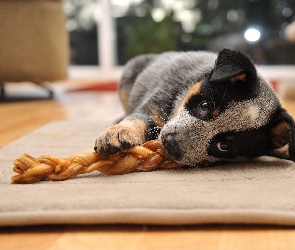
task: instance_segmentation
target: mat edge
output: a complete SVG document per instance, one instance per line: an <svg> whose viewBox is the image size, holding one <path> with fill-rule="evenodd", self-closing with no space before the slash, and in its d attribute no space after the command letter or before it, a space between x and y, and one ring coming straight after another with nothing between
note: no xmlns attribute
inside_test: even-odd
<svg viewBox="0 0 295 250"><path fill-rule="evenodd" d="M147 208L141 209L117 209L93 210L57 211L38 211L33 213L29 212L5 212L0 214L0 227L11 226L27 226L40 225L75 224L87 225L102 224L138 224L161 225L190 225L213 224L231 224L268 225L291 226L295 226L295 212L287 211L281 212L252 209L238 210L229 210L215 209L211 210L203 209L159 209Z"/></svg>

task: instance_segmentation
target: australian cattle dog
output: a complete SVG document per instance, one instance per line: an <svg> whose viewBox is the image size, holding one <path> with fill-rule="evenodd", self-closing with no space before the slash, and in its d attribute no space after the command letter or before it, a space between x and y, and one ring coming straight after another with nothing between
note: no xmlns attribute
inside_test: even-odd
<svg viewBox="0 0 295 250"><path fill-rule="evenodd" d="M122 76L119 88L119 95L126 113L126 117L118 123L108 128L96 139L95 149L98 154L108 155L125 150L135 145L139 145L151 139L159 139L168 155L178 163L191 166L231 161L243 161L264 155L270 155L295 161L295 150L294 146L295 134L294 122L290 115L284 110L274 92L267 82L258 73L254 64L248 56L238 51L225 48L217 54L203 51L195 52L169 52L157 55L153 54L138 56L128 62Z"/></svg>

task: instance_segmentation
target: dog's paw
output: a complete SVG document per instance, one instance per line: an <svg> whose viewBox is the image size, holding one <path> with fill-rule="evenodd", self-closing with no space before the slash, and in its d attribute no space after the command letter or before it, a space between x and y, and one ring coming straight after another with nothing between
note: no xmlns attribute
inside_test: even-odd
<svg viewBox="0 0 295 250"><path fill-rule="evenodd" d="M143 144L145 141L145 130L142 129L141 126L134 126L134 124L117 124L110 127L104 131L101 135L97 137L95 144L95 150L98 154L105 155L110 155L115 153L119 151L123 151L133 146Z"/></svg>

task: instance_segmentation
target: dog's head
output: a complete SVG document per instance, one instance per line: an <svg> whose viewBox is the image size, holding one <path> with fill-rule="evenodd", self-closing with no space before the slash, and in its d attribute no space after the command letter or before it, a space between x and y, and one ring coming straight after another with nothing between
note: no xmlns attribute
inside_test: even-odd
<svg viewBox="0 0 295 250"><path fill-rule="evenodd" d="M190 89L183 93L176 106L172 117L163 127L159 137L163 144L165 149L170 156L179 163L186 165L192 165L225 161L241 161L260 156L270 154L295 161L295 132L294 121L281 106L278 99L266 81L259 76L253 63L247 56L240 52L224 48L219 54L212 72L202 80L193 84Z"/></svg>

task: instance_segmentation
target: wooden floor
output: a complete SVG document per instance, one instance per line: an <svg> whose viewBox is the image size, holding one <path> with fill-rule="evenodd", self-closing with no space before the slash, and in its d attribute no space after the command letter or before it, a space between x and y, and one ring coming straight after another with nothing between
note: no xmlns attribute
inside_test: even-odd
<svg viewBox="0 0 295 250"><path fill-rule="evenodd" d="M164 250L179 249L183 250L190 249L217 249L222 250L239 249L246 250L265 249L269 250L286 249L295 249L295 227L255 226L212 225L196 226L157 226L135 225L101 225L95 226L64 225L60 226L45 226L0 228L0 250L14 250L40 249L44 250L63 249L75 250L90 249L109 249L132 250L147 249ZM86 93L58 94L55 100L22 102L0 103L0 148L23 135L51 121L67 119L89 119L102 117L114 120L122 115L122 111L115 93L93 93ZM283 104L289 112L295 117L295 102L289 101Z"/></svg>

